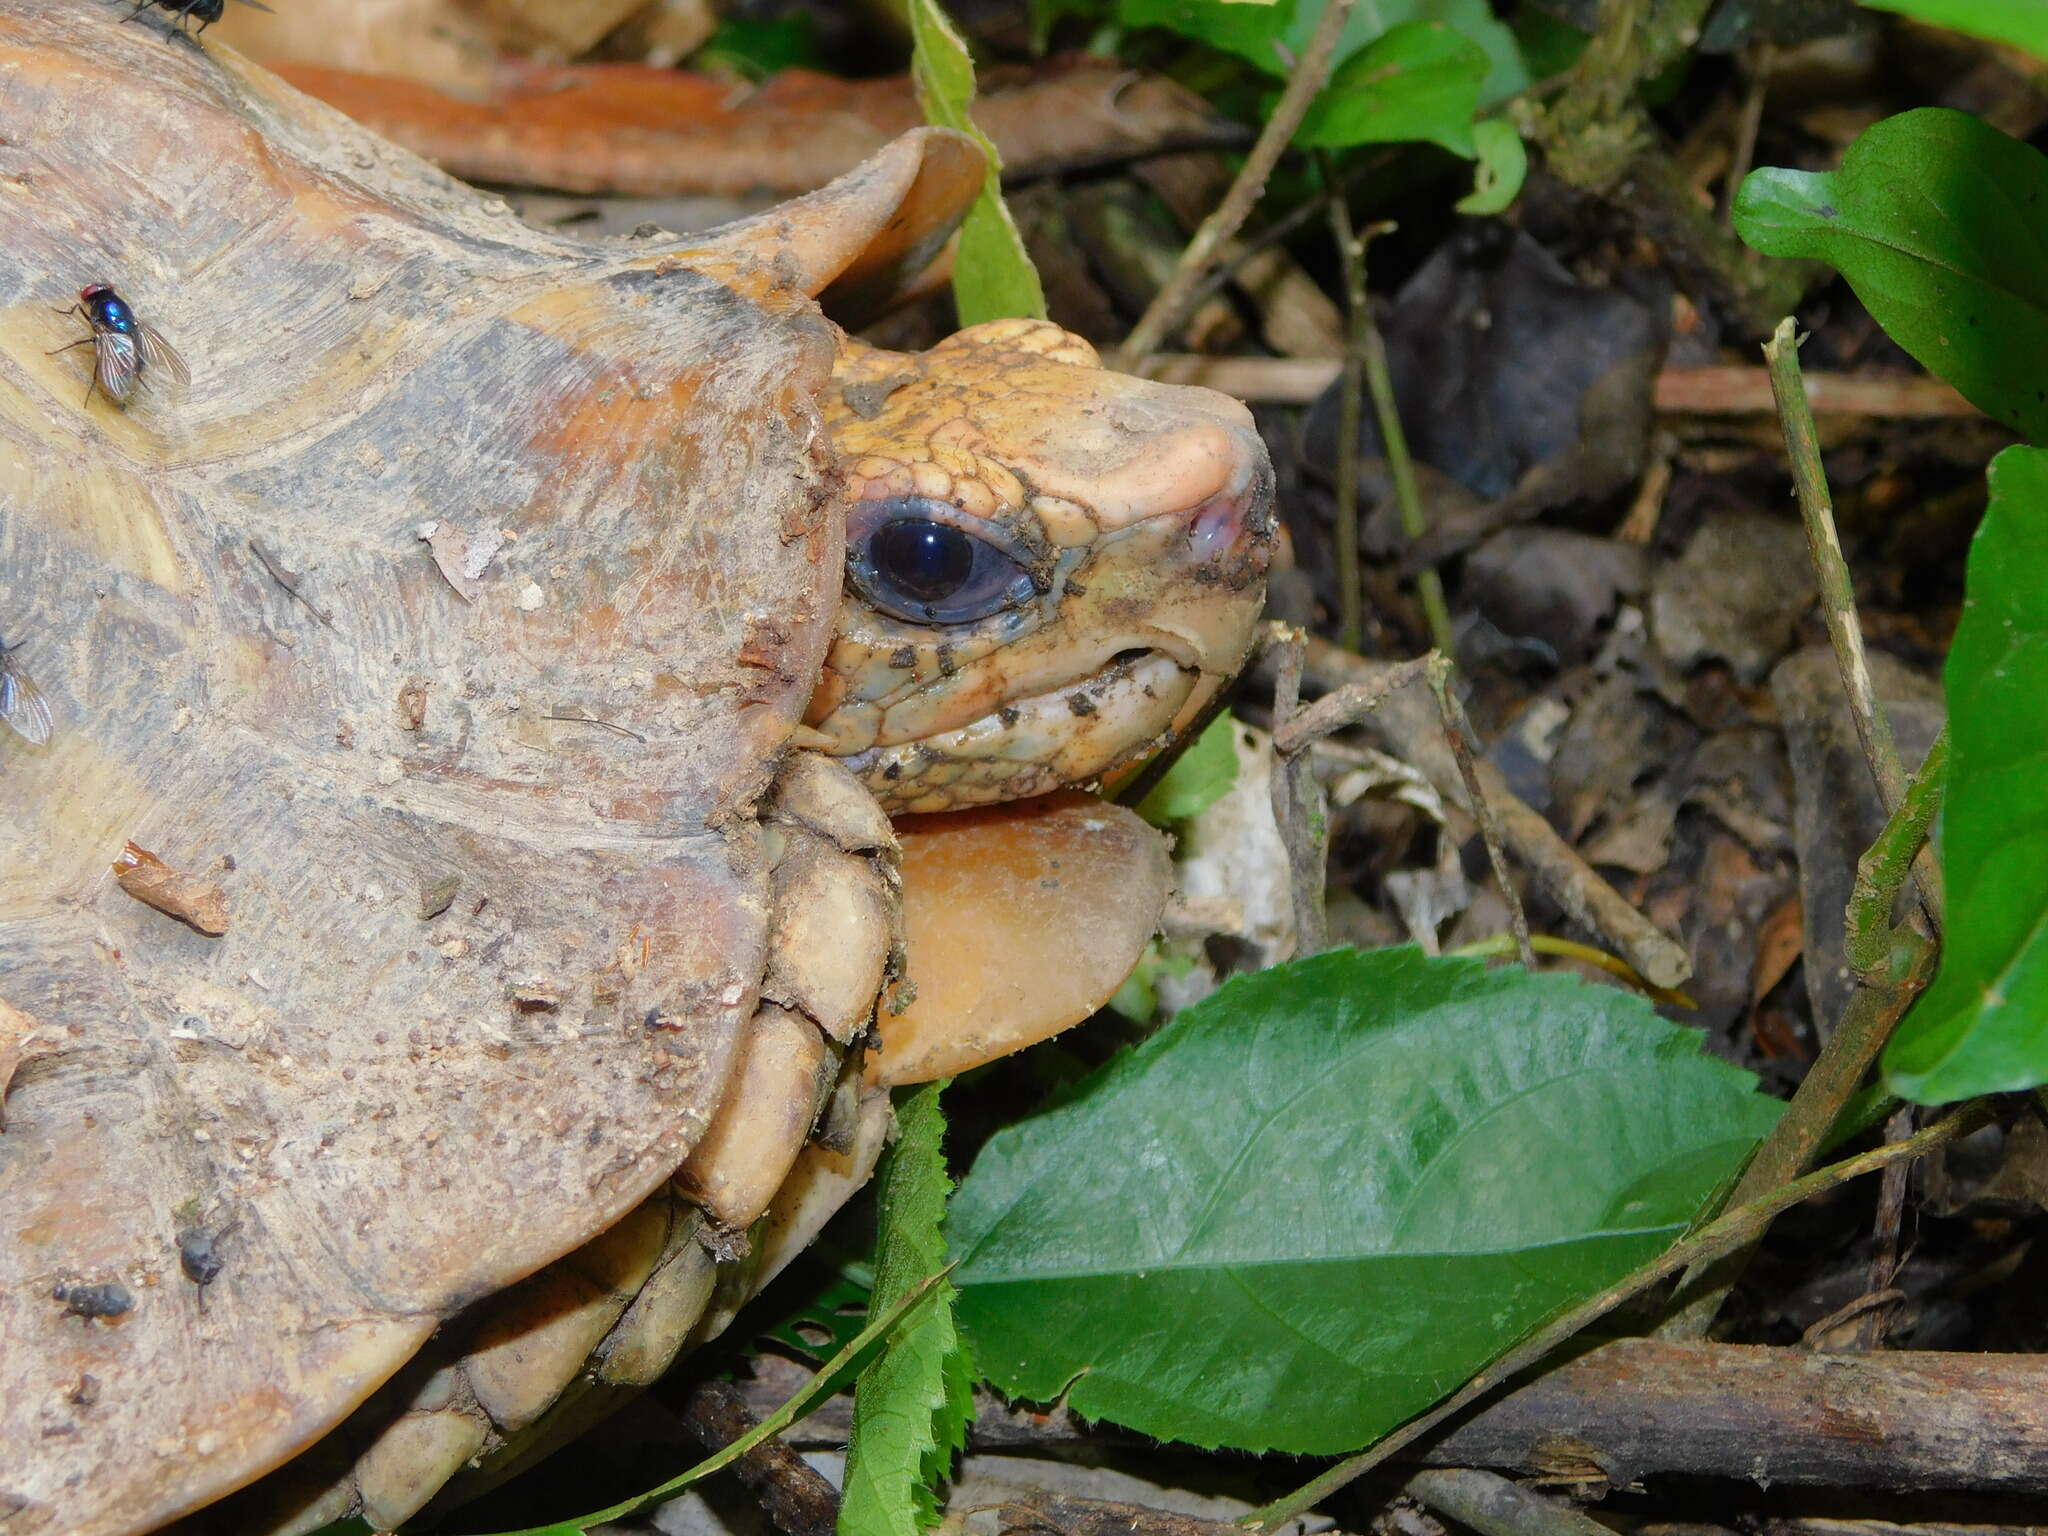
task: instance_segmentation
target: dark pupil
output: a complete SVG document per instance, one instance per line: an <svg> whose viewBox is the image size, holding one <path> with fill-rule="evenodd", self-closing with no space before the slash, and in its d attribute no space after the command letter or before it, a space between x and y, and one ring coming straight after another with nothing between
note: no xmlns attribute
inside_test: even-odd
<svg viewBox="0 0 2048 1536"><path fill-rule="evenodd" d="M968 579L974 562L974 542L970 536L947 525L922 520L902 519L884 525L872 535L869 548L874 569L905 596L923 603L936 603L956 593Z"/></svg>

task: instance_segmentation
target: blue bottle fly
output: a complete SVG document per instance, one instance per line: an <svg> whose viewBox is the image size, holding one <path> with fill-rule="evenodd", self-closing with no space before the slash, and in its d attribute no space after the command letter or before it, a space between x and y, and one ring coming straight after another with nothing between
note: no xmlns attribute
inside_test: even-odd
<svg viewBox="0 0 2048 1536"><path fill-rule="evenodd" d="M93 348L93 374L85 397L88 405L95 388L116 404L125 405L133 395L146 370L159 368L181 385L190 382L189 369L175 350L155 328L135 315L133 309L109 284L95 283L80 290L79 303L57 313L82 317L91 328L91 334L52 351L49 356L89 343Z"/></svg>
<svg viewBox="0 0 2048 1536"><path fill-rule="evenodd" d="M225 0L139 0L135 8L127 19L132 20L152 3L173 14L181 29L187 26L188 18L198 20L198 32L203 33L207 26L220 19L225 11ZM260 11L271 12L271 7L258 0L241 0L242 3Z"/></svg>

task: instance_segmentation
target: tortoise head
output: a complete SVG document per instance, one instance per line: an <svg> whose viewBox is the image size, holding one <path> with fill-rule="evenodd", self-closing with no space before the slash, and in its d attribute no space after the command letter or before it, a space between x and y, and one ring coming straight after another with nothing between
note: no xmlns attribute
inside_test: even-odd
<svg viewBox="0 0 2048 1536"><path fill-rule="evenodd" d="M847 577L838 630L807 720L891 811L931 811L1034 795L1064 784L1095 780L1164 744L1196 720L1242 662L1260 606L1273 535L1271 467L1245 407L1211 391L1151 383L1103 370L1090 344L1045 321L1005 320L974 326L915 356L854 346L842 359L822 405L847 486Z"/></svg>
<svg viewBox="0 0 2048 1536"><path fill-rule="evenodd" d="M805 718L824 750L842 759L892 811L935 811L1021 798L1111 775L1194 725L1245 658L1274 536L1271 465L1244 406L1214 391L1144 381L1105 370L1088 342L1042 320L1000 320L973 326L916 355L883 351L846 339L819 404L846 511L846 579L836 632ZM719 233L712 245L769 264L782 282L816 295L836 318L859 318L922 274L983 185L983 159L971 139L944 129L911 133L827 188Z"/></svg>

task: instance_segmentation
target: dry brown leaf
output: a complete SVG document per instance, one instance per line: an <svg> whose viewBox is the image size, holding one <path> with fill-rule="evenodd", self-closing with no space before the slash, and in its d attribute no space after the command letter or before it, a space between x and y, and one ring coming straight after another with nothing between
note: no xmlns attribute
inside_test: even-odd
<svg viewBox="0 0 2048 1536"><path fill-rule="evenodd" d="M216 937L225 933L230 923L224 891L213 877L173 869L155 854L130 841L111 869L124 892L205 934Z"/></svg>
<svg viewBox="0 0 2048 1536"><path fill-rule="evenodd" d="M726 79L636 64L545 65L503 60L484 92L456 80L446 92L388 64L383 75L304 49L264 58L286 80L459 176L478 181L597 194L740 197L809 191L845 171L924 120L908 77L849 81L805 70L787 70L753 91L737 91ZM992 82L973 107L976 120L995 142L1011 175L1041 174L1177 149L1234 144L1242 133L1182 86L1098 60L1049 62L1016 83Z"/></svg>
<svg viewBox="0 0 2048 1536"><path fill-rule="evenodd" d="M487 527L481 534L471 535L454 523L442 520L420 524L416 534L428 544L437 567L449 584L465 602L474 602L480 590L480 578L505 542L503 531Z"/></svg>

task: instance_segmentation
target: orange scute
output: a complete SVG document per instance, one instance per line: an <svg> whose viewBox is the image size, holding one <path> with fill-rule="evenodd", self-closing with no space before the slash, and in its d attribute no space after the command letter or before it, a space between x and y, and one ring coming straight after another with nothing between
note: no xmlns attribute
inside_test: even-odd
<svg viewBox="0 0 2048 1536"><path fill-rule="evenodd" d="M879 1012L880 1047L869 1058L868 1075L883 1084L919 1082L960 1072L1068 1028L1102 1005L1130 973L1157 927L1172 882L1165 838L1129 810L1076 791L1064 791L1032 800L950 813L905 817L895 824L902 847L903 918L910 1000L902 1012L892 1012L888 991Z"/></svg>

